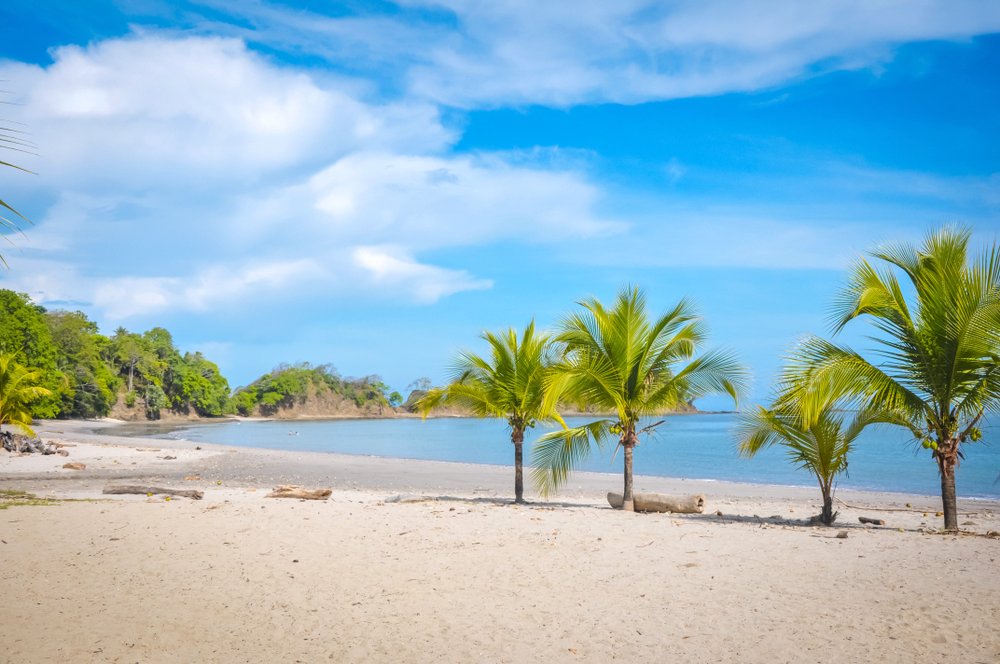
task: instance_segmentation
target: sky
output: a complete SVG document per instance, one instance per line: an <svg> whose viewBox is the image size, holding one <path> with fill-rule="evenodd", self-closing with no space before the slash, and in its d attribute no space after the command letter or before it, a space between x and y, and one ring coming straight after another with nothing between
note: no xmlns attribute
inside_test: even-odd
<svg viewBox="0 0 1000 664"><path fill-rule="evenodd" d="M0 120L24 132L33 148L1 157L33 171L0 170L0 195L33 221L0 249L10 268L0 271L0 287L25 292L42 307L83 311L106 332L167 327L181 351L203 351L237 387L283 362L332 363L344 376L378 375L400 392L420 376L440 384L459 349L482 350L479 333L528 323L552 329L587 296L609 301L626 284L644 288L653 313L664 312L684 296L693 300L711 330L709 346L732 349L755 376L750 401L766 399L785 353L805 333L829 334L829 311L852 262L885 242L915 242L946 223L971 227L976 250L999 240L1000 218L1000 4L986 0L690 1L463 2L459 0L346 1L208 0L5 0L0 9ZM842 340L863 347L868 329L842 332ZM721 399L705 399L701 408L726 408Z"/></svg>

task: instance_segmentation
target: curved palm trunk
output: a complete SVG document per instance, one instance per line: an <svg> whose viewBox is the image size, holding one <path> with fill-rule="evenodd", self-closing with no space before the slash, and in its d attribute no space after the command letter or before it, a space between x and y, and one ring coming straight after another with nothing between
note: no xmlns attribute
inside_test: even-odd
<svg viewBox="0 0 1000 664"><path fill-rule="evenodd" d="M522 429L512 429L511 439L515 449L515 503L524 503L523 492L523 444L524 434Z"/></svg>
<svg viewBox="0 0 1000 664"><path fill-rule="evenodd" d="M950 440L936 456L938 463L941 482L942 508L944 519L944 529L950 531L958 531L955 473L957 467L958 455L958 445L957 441Z"/></svg>

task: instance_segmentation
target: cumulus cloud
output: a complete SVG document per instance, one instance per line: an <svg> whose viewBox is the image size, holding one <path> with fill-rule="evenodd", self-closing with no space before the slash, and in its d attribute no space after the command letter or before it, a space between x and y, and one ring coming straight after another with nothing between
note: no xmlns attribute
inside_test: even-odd
<svg viewBox="0 0 1000 664"><path fill-rule="evenodd" d="M270 293L365 292L429 303L457 292L491 287L489 276L432 265L420 257L423 252L500 240L549 243L568 235L587 237L617 231L621 226L596 214L601 192L579 171L520 154L445 155L455 136L442 122L435 107L420 101L375 102L361 97L357 86L341 86L339 79L323 79L266 60L235 39L136 34L126 38L55 49L50 67L0 62L0 74L23 97L16 111L28 114L39 147L36 226L9 258L16 268L5 285L24 288L41 302L86 301L113 321L167 311L203 311L233 301L249 301Z"/></svg>
<svg viewBox="0 0 1000 664"><path fill-rule="evenodd" d="M175 39L150 35L136 35L84 46L64 46L53 50L54 62L46 68L12 63L0 66L0 74L21 101L11 112L20 112L35 136L40 156L36 170L61 185L120 191L142 186L204 188L227 184L259 183L284 172L330 161L361 147L381 146L404 151L439 150L454 138L440 123L436 109L425 104L369 105L335 88L322 87L306 74L271 64L237 40L207 37Z"/></svg>
<svg viewBox="0 0 1000 664"><path fill-rule="evenodd" d="M289 192L296 198L307 192L315 211L313 231L336 239L369 242L378 237L391 237L409 247L419 249L476 244L498 240L514 240L529 243L558 241L567 236L590 237L621 230L622 224L594 215L600 196L599 189L576 173L551 171L524 165L514 165L494 157L434 157L361 152L344 158L313 176L305 186Z"/></svg>

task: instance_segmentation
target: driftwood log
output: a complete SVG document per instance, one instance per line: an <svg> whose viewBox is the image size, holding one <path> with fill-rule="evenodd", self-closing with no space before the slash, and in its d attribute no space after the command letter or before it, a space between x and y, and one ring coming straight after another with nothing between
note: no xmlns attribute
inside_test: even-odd
<svg viewBox="0 0 1000 664"><path fill-rule="evenodd" d="M690 514L703 512L705 500L704 495L678 496L680 497L651 493L633 493L633 505L636 512L666 512ZM607 495L608 502L613 508L620 509L623 505L623 498L622 494L610 492Z"/></svg>
<svg viewBox="0 0 1000 664"><path fill-rule="evenodd" d="M114 495L121 494L138 494L142 495L153 494L161 494L191 498L197 500L203 499L203 492L191 489L183 490L159 487L131 485L123 485L121 486L108 486L103 491L104 494Z"/></svg>
<svg viewBox="0 0 1000 664"><path fill-rule="evenodd" d="M282 485L277 487L269 494L265 497L272 498L293 498L311 500L326 500L331 495L332 490L328 488L320 489L306 489L298 486L288 485Z"/></svg>
<svg viewBox="0 0 1000 664"><path fill-rule="evenodd" d="M870 517L859 516L859 523L866 524L877 525L881 526L885 525L885 521L881 519L869 518Z"/></svg>

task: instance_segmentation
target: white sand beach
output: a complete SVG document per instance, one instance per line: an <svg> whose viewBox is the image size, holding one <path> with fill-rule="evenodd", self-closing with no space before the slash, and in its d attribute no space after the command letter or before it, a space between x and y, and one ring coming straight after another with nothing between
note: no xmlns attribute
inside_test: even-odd
<svg viewBox="0 0 1000 664"><path fill-rule="evenodd" d="M4 662L518 662L688 661L693 662L994 662L1000 660L1000 538L1000 503L960 500L963 534L940 534L935 497L841 491L838 523L831 528L810 526L806 519L818 511L818 490L636 477L637 490L706 494L704 515L626 514L607 507L603 493L620 489L620 477L581 472L560 495L518 506L511 504L511 468L229 448L185 442L86 433L87 423L48 422L38 429L43 438L72 444L69 456L16 456L0 451L0 487L75 501L0 509L0 590L7 610L0 639ZM101 495L105 485L144 484L205 491L204 499ZM329 501L266 499L267 489L283 482L333 488ZM885 519L885 526L861 525L859 516ZM67 461L87 464L82 472L61 468Z"/></svg>

